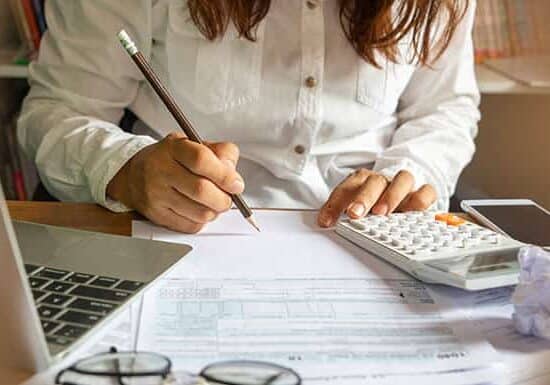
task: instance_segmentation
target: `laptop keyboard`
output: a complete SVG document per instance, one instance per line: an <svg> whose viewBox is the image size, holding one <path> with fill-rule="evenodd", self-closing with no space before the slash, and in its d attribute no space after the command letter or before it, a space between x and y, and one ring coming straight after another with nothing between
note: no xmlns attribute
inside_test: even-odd
<svg viewBox="0 0 550 385"><path fill-rule="evenodd" d="M143 286L144 282L129 281L116 278L69 271L34 265L24 264L43 329L48 342L60 345L68 345L74 340L81 336L124 302Z"/></svg>

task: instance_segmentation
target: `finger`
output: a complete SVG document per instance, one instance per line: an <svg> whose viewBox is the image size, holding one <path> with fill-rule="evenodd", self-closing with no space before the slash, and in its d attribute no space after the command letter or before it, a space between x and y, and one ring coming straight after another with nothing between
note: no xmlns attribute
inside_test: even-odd
<svg viewBox="0 0 550 385"><path fill-rule="evenodd" d="M170 152L175 160L193 173L208 179L225 191L229 193L238 194L244 192L244 183L242 177L233 169L219 159L210 148L204 145L192 142L186 139L178 139L170 142Z"/></svg>
<svg viewBox="0 0 550 385"><path fill-rule="evenodd" d="M232 202L231 197L211 181L203 177L195 175L179 164L175 164L175 167L170 172L168 179L171 187L188 198L218 213L226 211L231 207Z"/></svg>
<svg viewBox="0 0 550 385"><path fill-rule="evenodd" d="M204 224L197 223L189 219L179 215L172 210L168 208L164 208L155 211L152 215L145 215L154 222L169 229L179 232L185 233L192 234L198 233L204 226Z"/></svg>
<svg viewBox="0 0 550 385"><path fill-rule="evenodd" d="M349 205L351 201L355 196L358 190L372 173L370 170L360 169L349 175L341 184L336 187L329 197L327 201L320 210L318 218L318 222L321 227L332 227L340 215Z"/></svg>
<svg viewBox="0 0 550 385"><path fill-rule="evenodd" d="M399 205L408 195L412 190L414 186L414 177L410 172L402 170L397 174L372 209L372 213L378 215L386 215L394 211Z"/></svg>
<svg viewBox="0 0 550 385"><path fill-rule="evenodd" d="M347 213L350 218L355 219L361 218L367 214L375 204L386 189L389 182L384 176L377 174L372 174L367 179L354 198L352 202L347 209Z"/></svg>
<svg viewBox="0 0 550 385"><path fill-rule="evenodd" d="M219 143L208 143L207 145L214 153L219 159L231 168L235 169L239 159L240 152L238 147L234 143L226 142Z"/></svg>
<svg viewBox="0 0 550 385"><path fill-rule="evenodd" d="M187 218L198 224L205 224L215 220L218 216L219 213L209 208L186 197L174 189L168 189L164 198L166 207L169 208L179 215Z"/></svg>
<svg viewBox="0 0 550 385"><path fill-rule="evenodd" d="M406 200L399 206L399 211L420 211L428 209L437 199L437 194L434 188L430 185L426 184L416 191L410 194Z"/></svg>

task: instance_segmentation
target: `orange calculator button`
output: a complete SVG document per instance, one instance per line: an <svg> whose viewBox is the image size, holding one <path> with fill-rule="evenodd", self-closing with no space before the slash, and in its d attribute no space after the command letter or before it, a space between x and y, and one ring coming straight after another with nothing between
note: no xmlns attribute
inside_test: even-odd
<svg viewBox="0 0 550 385"><path fill-rule="evenodd" d="M450 215L449 213L440 213L435 215L435 220L443 222L447 222L447 220Z"/></svg>
<svg viewBox="0 0 550 385"><path fill-rule="evenodd" d="M448 213L440 213L435 215L435 218L437 221L444 222L448 225L453 226L457 226L461 225L465 223L464 219L456 215Z"/></svg>
<svg viewBox="0 0 550 385"><path fill-rule="evenodd" d="M462 218L458 216L454 215L451 214L447 219L447 224L451 226L458 226L464 224L466 221Z"/></svg>

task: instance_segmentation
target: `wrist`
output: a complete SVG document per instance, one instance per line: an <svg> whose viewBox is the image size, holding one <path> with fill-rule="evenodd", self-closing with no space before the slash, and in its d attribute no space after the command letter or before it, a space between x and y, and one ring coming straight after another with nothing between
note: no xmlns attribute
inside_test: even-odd
<svg viewBox="0 0 550 385"><path fill-rule="evenodd" d="M129 197L129 193L128 189L129 185L129 171L130 167L131 159L126 162L110 181L107 186L106 191L107 196L111 199L119 202L129 207L132 207Z"/></svg>

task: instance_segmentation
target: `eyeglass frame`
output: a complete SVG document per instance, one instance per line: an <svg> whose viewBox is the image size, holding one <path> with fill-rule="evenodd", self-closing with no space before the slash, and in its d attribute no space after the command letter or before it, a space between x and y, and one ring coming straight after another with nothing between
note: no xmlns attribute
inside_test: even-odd
<svg viewBox="0 0 550 385"><path fill-rule="evenodd" d="M172 370L172 362L168 357L158 353L148 352L142 351L138 352L132 351L126 351L119 352L115 347L111 347L108 352L95 354L91 356L80 359L70 366L59 371L55 378L55 385L79 385L71 382L60 382L61 377L68 372L72 372L93 377L116 377L120 385L124 385L123 378L149 377L158 376L165 380L171 374ZM165 360L167 364L163 370L155 371L131 373L127 374L118 373L94 372L78 369L77 366L81 363L89 359L112 355L121 353L144 354L154 355ZM242 385L237 383L225 381L221 381L204 374L211 367L222 364L226 365L247 363L264 365L286 371L292 374L296 377L297 381L296 385L302 385L302 378L295 370L278 364L261 361L247 360L230 360L228 361L221 361L206 365L196 376L202 378L207 381L212 381L224 385Z"/></svg>

